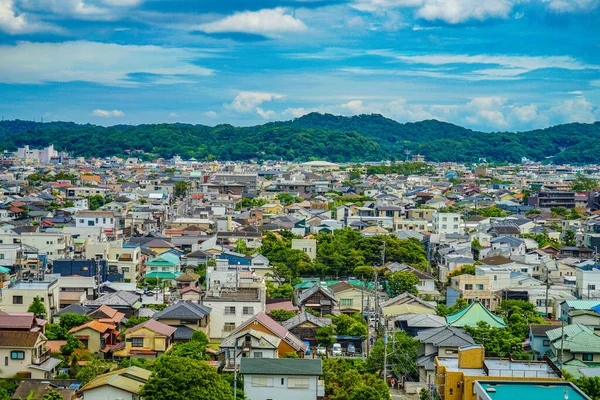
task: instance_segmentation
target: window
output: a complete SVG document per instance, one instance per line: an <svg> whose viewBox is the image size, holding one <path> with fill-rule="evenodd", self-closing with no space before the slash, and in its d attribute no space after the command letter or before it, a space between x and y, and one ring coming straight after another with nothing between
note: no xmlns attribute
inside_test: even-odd
<svg viewBox="0 0 600 400"><path fill-rule="evenodd" d="M543 343L544 346L548 346L550 345L550 341L548 340L544 340Z"/></svg>
<svg viewBox="0 0 600 400"><path fill-rule="evenodd" d="M266 377L252 376L251 381L252 386L255 387L268 387L273 386L271 379L271 378Z"/></svg>
<svg viewBox="0 0 600 400"><path fill-rule="evenodd" d="M134 337L133 339L132 337L132 347L143 347L144 342L144 338L143 337L139 338L138 337Z"/></svg>
<svg viewBox="0 0 600 400"><path fill-rule="evenodd" d="M23 304L23 296L13 296L13 304Z"/></svg>
<svg viewBox="0 0 600 400"><path fill-rule="evenodd" d="M476 290L484 290L484 285L482 284L476 284L475 287L476 285Z"/></svg>
<svg viewBox="0 0 600 400"><path fill-rule="evenodd" d="M494 275L494 281L495 281L499 280L497 279L497 275Z"/></svg>
<svg viewBox="0 0 600 400"><path fill-rule="evenodd" d="M225 315L235 315L235 307L233 306L226 306L224 312Z"/></svg>
<svg viewBox="0 0 600 400"><path fill-rule="evenodd" d="M341 305L344 306L352 306L353 304L353 299L341 299Z"/></svg>
<svg viewBox="0 0 600 400"><path fill-rule="evenodd" d="M452 395L453 395L453 390L451 387L449 390L449 394Z"/></svg>
<svg viewBox="0 0 600 400"><path fill-rule="evenodd" d="M232 332L235 328L235 323L224 323L223 330L225 332Z"/></svg>
<svg viewBox="0 0 600 400"><path fill-rule="evenodd" d="M444 223L442 226L442 229L446 229L447 227L446 223L445 225Z"/></svg>
<svg viewBox="0 0 600 400"><path fill-rule="evenodd" d="M94 221L90 220L87 222L88 227L89 226L95 226Z"/></svg>
<svg viewBox="0 0 600 400"><path fill-rule="evenodd" d="M288 378L288 388L304 389L308 389L310 385L310 379L308 378L297 378L293 377L295 378Z"/></svg>
<svg viewBox="0 0 600 400"><path fill-rule="evenodd" d="M4 254L0 254L0 259L4 259Z"/></svg>
<svg viewBox="0 0 600 400"><path fill-rule="evenodd" d="M467 290L471 290L473 289L473 285L471 284L465 284L465 288L463 289Z"/></svg>
<svg viewBox="0 0 600 400"><path fill-rule="evenodd" d="M451 355L454 354L458 354L458 350L446 349L445 352L445 354Z"/></svg>
<svg viewBox="0 0 600 400"><path fill-rule="evenodd" d="M593 354L591 353L583 353L582 356L582 360L585 361L593 361Z"/></svg>
<svg viewBox="0 0 600 400"><path fill-rule="evenodd" d="M254 352L253 354L253 358L263 358L263 353L261 352Z"/></svg>
<svg viewBox="0 0 600 400"><path fill-rule="evenodd" d="M458 217L454 217L453 221L454 219L454 222L458 222Z"/></svg>
<svg viewBox="0 0 600 400"><path fill-rule="evenodd" d="M595 286L597 285L593 284L588 284L588 290L595 290Z"/></svg>
<svg viewBox="0 0 600 400"><path fill-rule="evenodd" d="M11 359L14 360L24 360L25 356L25 352L23 351L11 351Z"/></svg>
<svg viewBox="0 0 600 400"><path fill-rule="evenodd" d="M122 272L126 273L124 272L129 272L129 267L122 267Z"/></svg>
<svg viewBox="0 0 600 400"><path fill-rule="evenodd" d="M84 219L80 219L79 222L80 223L84 223Z"/></svg>
<svg viewBox="0 0 600 400"><path fill-rule="evenodd" d="M244 306L243 309L243 315L254 315L254 307L248 306ZM235 311L234 312L235 314Z"/></svg>

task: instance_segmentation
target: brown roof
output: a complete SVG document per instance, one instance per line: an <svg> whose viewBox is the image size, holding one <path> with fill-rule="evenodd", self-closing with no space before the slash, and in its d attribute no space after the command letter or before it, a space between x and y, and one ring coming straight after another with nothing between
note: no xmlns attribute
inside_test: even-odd
<svg viewBox="0 0 600 400"><path fill-rule="evenodd" d="M35 321L35 317L33 313L28 313L25 315L17 315L5 313L1 313L0 316L0 329L6 330L7 329L29 329L33 326Z"/></svg>
<svg viewBox="0 0 600 400"><path fill-rule="evenodd" d="M33 348L38 340L41 333L37 332L30 332L18 331L4 330L0 332L0 347L14 347Z"/></svg>
<svg viewBox="0 0 600 400"><path fill-rule="evenodd" d="M171 336L176 330L176 328L166 325L155 320L148 320L133 327L127 330L125 333L131 333L140 329L145 328L165 336Z"/></svg>
<svg viewBox="0 0 600 400"><path fill-rule="evenodd" d="M91 318L99 320L101 322L113 322L117 323L121 321L126 315L107 305L103 304L97 309L93 311L88 314Z"/></svg>
<svg viewBox="0 0 600 400"><path fill-rule="evenodd" d="M552 324L532 324L530 325L530 329L534 337L535 336L542 336L540 337L546 336L546 332L550 330L554 329L558 326L560 326L560 322L553 321Z"/></svg>
<svg viewBox="0 0 600 400"><path fill-rule="evenodd" d="M493 256L487 257L479 261L486 265L502 265L511 263L513 262L509 259L500 255L497 255Z"/></svg>
<svg viewBox="0 0 600 400"><path fill-rule="evenodd" d="M62 291L59 293L59 297L61 301L76 301L81 300L82 294L83 296L85 292L70 291Z"/></svg>
<svg viewBox="0 0 600 400"><path fill-rule="evenodd" d="M110 330L114 329L114 325L111 325L99 322L95 320L93 320L77 327L72 328L69 332L70 333L75 333L84 329L89 328L96 331L100 333L104 333L108 330Z"/></svg>
<svg viewBox="0 0 600 400"><path fill-rule="evenodd" d="M67 340L48 340L46 343L46 348L50 350L52 354L53 353L60 353L60 347L67 344Z"/></svg>
<svg viewBox="0 0 600 400"><path fill-rule="evenodd" d="M11 397L13 399L22 399L43 400L44 395L48 393L50 389L54 390L60 394L64 400L71 400L75 393L75 389L65 389L52 387L49 383L38 382L34 381L21 381L15 392ZM29 396L33 393L32 397Z"/></svg>

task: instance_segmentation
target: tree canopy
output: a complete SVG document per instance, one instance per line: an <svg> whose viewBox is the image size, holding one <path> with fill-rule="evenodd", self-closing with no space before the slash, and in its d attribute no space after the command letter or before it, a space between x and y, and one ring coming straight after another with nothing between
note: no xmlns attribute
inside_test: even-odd
<svg viewBox="0 0 600 400"><path fill-rule="evenodd" d="M27 312L32 312L38 318L46 318L47 312L47 311L44 305L41 301L39 296L36 296L31 304L28 308Z"/></svg>

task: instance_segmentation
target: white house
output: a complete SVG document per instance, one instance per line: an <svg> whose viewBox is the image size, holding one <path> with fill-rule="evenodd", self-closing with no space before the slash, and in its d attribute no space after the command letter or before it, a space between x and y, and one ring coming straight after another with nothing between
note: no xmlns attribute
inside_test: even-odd
<svg viewBox="0 0 600 400"><path fill-rule="evenodd" d="M503 289L511 286L511 282L510 278L511 272L509 269L501 267L496 267L476 266L476 276L489 276L490 286L490 290L495 291Z"/></svg>
<svg viewBox="0 0 600 400"><path fill-rule="evenodd" d="M128 368L112 371L106 374L99 375L81 388L78 392L81 400L104 400L109 399L132 400L136 400L140 399L139 394L143 386L150 377L151 371L134 366Z"/></svg>
<svg viewBox="0 0 600 400"><path fill-rule="evenodd" d="M234 331L236 327L240 325L258 313L265 311L266 291L263 284L256 287L239 289L237 290L209 290L202 304L212 309L210 321L210 339L222 339Z"/></svg>
<svg viewBox="0 0 600 400"><path fill-rule="evenodd" d="M583 299L589 298L596 290L600 290L600 270L593 260L590 260L576 265L576 293L578 298Z"/></svg>
<svg viewBox="0 0 600 400"><path fill-rule="evenodd" d="M114 212L110 211L79 211L75 213L75 222L77 228L86 227L99 227L116 231L117 225L117 219Z"/></svg>
<svg viewBox="0 0 600 400"><path fill-rule="evenodd" d="M324 387L319 378L322 374L322 359L304 359L282 358L276 359L254 358L242 358L240 372L244 377L244 390L247 400L315 400L319 397L324 396Z"/></svg>
<svg viewBox="0 0 600 400"><path fill-rule="evenodd" d="M433 219L432 223L433 229L433 233L438 234L463 234L464 228L461 218L461 214L455 213L439 213L437 212L433 214Z"/></svg>

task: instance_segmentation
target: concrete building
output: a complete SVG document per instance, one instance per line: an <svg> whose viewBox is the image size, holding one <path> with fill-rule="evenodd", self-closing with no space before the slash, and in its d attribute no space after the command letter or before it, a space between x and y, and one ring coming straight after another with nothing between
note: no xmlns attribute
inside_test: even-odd
<svg viewBox="0 0 600 400"><path fill-rule="evenodd" d="M292 239L291 249L300 250L307 254L312 261L316 256L316 250L317 248L315 239Z"/></svg>
<svg viewBox="0 0 600 400"><path fill-rule="evenodd" d="M29 307L33 302L35 297L39 297L45 307L48 314L47 318L51 321L51 315L59 310L59 284L57 279L50 282L42 281L35 281L31 282L19 281L13 283L2 289L2 296L0 302L1 308L6 312L26 312Z"/></svg>
<svg viewBox="0 0 600 400"><path fill-rule="evenodd" d="M576 294L579 299L589 299L591 294L597 290L600 290L600 268L592 261L580 264L576 268Z"/></svg>
<svg viewBox="0 0 600 400"><path fill-rule="evenodd" d="M52 260L62 258L70 258L73 254L73 240L71 234L59 233L24 232L19 235L9 234L0 234L0 244L23 244L38 249L40 256L45 254L48 260Z"/></svg>
<svg viewBox="0 0 600 400"><path fill-rule="evenodd" d="M433 234L463 234L464 230L463 223L462 224L461 214L457 213L441 213L437 212L433 214L432 220Z"/></svg>

